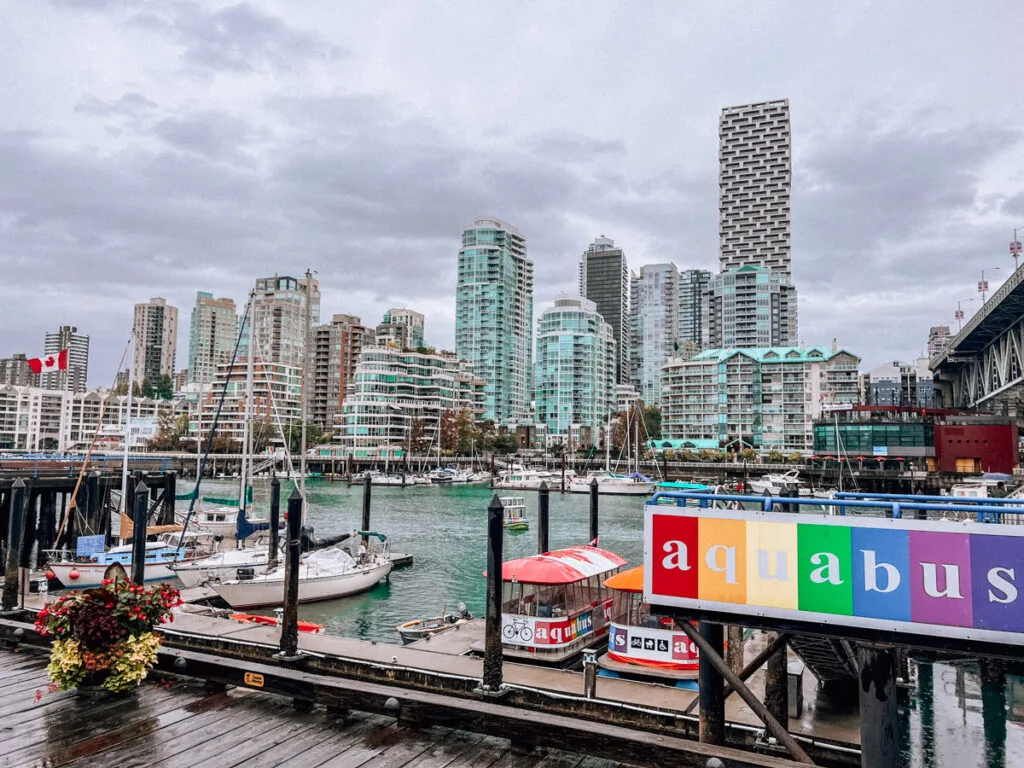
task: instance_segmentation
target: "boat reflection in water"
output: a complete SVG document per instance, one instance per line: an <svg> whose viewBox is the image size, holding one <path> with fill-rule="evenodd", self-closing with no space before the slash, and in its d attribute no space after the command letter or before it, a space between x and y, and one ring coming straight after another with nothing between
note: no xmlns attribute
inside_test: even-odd
<svg viewBox="0 0 1024 768"><path fill-rule="evenodd" d="M503 567L502 639L504 656L552 664L568 663L607 633L612 604L611 596L602 581L619 572L627 562L614 553L591 546L578 546L504 562Z"/></svg>

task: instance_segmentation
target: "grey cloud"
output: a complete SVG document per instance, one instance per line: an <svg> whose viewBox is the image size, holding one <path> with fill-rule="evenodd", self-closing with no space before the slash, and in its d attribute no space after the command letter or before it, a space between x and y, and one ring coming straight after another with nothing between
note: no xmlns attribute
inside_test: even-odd
<svg viewBox="0 0 1024 768"><path fill-rule="evenodd" d="M156 103L136 92L127 92L115 100L103 100L91 94L85 94L80 101L74 108L74 112L99 117L136 117L143 114L149 113L158 108Z"/></svg>
<svg viewBox="0 0 1024 768"><path fill-rule="evenodd" d="M152 127L153 133L171 147L178 150L197 154L211 160L231 160L249 165L253 164L252 158L245 155L241 149L255 136L252 128L247 122L237 117L216 111L201 111L162 119Z"/></svg>
<svg viewBox="0 0 1024 768"><path fill-rule="evenodd" d="M533 138L527 145L537 155L558 161L584 163L604 155L621 155L626 151L623 140L604 141L576 134L560 133L552 133Z"/></svg>

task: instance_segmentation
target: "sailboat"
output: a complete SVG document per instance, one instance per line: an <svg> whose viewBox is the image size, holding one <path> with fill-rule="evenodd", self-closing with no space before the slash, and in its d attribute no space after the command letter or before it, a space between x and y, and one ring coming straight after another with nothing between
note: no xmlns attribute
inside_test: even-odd
<svg viewBox="0 0 1024 768"><path fill-rule="evenodd" d="M129 384L124 425L119 537L123 543L105 550L88 554L73 553L65 549L46 551L48 573L66 588L93 588L101 585L108 567L116 563L130 571L133 563L133 523L127 513L128 507L127 489L131 436L132 389ZM185 548L162 541L152 541L145 544L144 580L149 581L172 580L173 576L170 565L187 560ZM104 401L96 429L87 451L78 480L79 485L87 469L93 448L103 424L107 401ZM147 536L169 533L181 533L185 529L180 525L146 526ZM133 332L118 370L122 366L134 339ZM78 489L77 483L71 499L76 498ZM66 512L72 515L73 502Z"/></svg>
<svg viewBox="0 0 1024 768"><path fill-rule="evenodd" d="M635 420L634 472L626 475L617 475L611 471L610 460L611 426L606 422L605 431L606 461L604 470L591 471L586 476L574 480L569 487L570 493L590 493L591 482L597 480L597 491L599 495L614 495L647 496L653 492L656 483L639 472L639 412ZM627 414L627 436L630 431L629 426L630 418Z"/></svg>

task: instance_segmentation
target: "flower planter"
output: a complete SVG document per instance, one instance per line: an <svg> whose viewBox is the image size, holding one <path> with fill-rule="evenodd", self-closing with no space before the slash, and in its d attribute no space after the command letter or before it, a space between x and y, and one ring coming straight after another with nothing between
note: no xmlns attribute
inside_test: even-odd
<svg viewBox="0 0 1024 768"><path fill-rule="evenodd" d="M166 585L149 588L122 580L105 580L101 587L82 591L73 590L43 608L38 614L36 626L41 635L53 637L48 673L54 689L75 691L83 697L96 698L114 695L130 695L146 677L156 661L161 638L153 629L171 618L171 609L182 603L178 591Z"/></svg>

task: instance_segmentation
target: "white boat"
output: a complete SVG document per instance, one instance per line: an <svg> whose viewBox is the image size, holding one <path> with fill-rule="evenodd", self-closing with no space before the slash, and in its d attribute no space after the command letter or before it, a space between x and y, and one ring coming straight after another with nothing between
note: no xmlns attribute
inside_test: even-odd
<svg viewBox="0 0 1024 768"><path fill-rule="evenodd" d="M471 621L473 618L464 603L459 603L459 614L451 613L436 617L405 622L394 628L400 635L404 645L430 637L447 632Z"/></svg>
<svg viewBox="0 0 1024 768"><path fill-rule="evenodd" d="M49 560L46 567L64 587L78 589L92 588L101 586L108 567L115 563L120 563L130 574L133 560L132 543L113 547L107 551L92 555L88 561L77 562L69 551L48 551ZM167 545L163 541L146 542L145 559L145 581L172 581L175 575L171 568L174 563L188 562L182 549Z"/></svg>
<svg viewBox="0 0 1024 768"><path fill-rule="evenodd" d="M471 484L480 483L487 483L492 480L492 476L490 472L484 471L478 471L476 472L472 472L469 478L466 482Z"/></svg>
<svg viewBox="0 0 1024 768"><path fill-rule="evenodd" d="M265 574L267 570L269 551L266 545L243 549L230 549L215 553L207 557L189 562L171 565L170 569L185 587L193 587L210 582L238 578L239 574L255 576ZM279 557L279 562L283 562L284 557L283 552Z"/></svg>
<svg viewBox="0 0 1024 768"><path fill-rule="evenodd" d="M793 497L800 495L806 495L806 488L799 477L799 471L795 469L781 474L768 474L756 479L751 479L748 484L748 489L757 495Z"/></svg>
<svg viewBox="0 0 1024 768"><path fill-rule="evenodd" d="M656 483L643 476L638 474L623 476L616 475L608 471L592 471L584 478L578 478L569 485L569 492L574 493L590 493L591 482L597 481L599 495L630 495L643 496L650 495L654 490Z"/></svg>
<svg viewBox="0 0 1024 768"><path fill-rule="evenodd" d="M335 599L369 590L392 571L392 563L387 555L386 542L383 550L375 553L361 552L357 560L340 547L332 547L314 552L306 556L299 565L298 602L305 603ZM283 604L285 567L283 562L278 568L260 575L220 582L213 582L209 585L234 609Z"/></svg>

